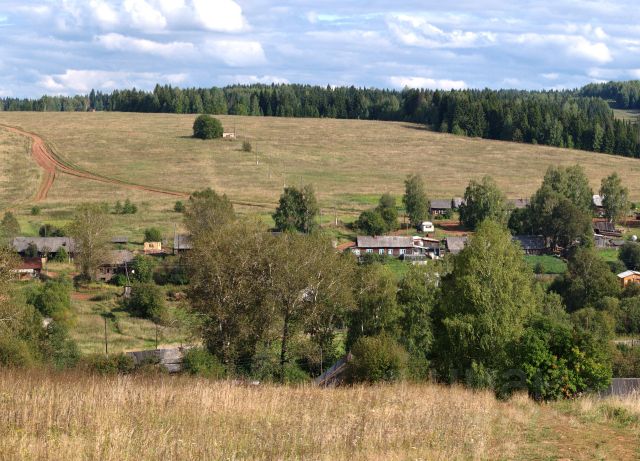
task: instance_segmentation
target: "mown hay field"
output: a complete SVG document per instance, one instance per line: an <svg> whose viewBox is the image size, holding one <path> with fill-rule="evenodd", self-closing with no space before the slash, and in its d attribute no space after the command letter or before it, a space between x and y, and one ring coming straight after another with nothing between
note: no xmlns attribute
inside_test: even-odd
<svg viewBox="0 0 640 461"><path fill-rule="evenodd" d="M431 197L448 197L462 194L469 180L487 174L492 175L510 198L527 197L537 188L547 167L553 164L567 165L579 162L585 169L595 190L602 177L614 171L620 174L630 189L632 198L640 200L640 161L621 157L564 149L468 138L432 132L414 124L376 121L219 116L226 130L237 131L237 141L202 141L191 138L194 115L106 113L0 113L0 123L19 127L38 134L51 143L64 158L87 170L131 182L184 192L209 186L226 193L235 201L274 205L284 184L313 183L324 207L351 205L358 208L385 191L401 195L406 174L418 172L425 176ZM49 202L64 201L73 202L111 197L149 197L149 193L127 191L77 178L61 177L53 187ZM242 140L249 140L255 149L253 153L242 152Z"/></svg>

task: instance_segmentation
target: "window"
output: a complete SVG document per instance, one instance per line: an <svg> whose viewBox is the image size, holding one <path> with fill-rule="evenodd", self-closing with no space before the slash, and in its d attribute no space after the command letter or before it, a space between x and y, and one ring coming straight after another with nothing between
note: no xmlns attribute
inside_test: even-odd
<svg viewBox="0 0 640 461"><path fill-rule="evenodd" d="M354 249L353 252L356 256L359 256L360 254L360 249Z"/></svg>
<svg viewBox="0 0 640 461"><path fill-rule="evenodd" d="M366 249L366 253L371 253L374 251L371 249Z"/></svg>
<svg viewBox="0 0 640 461"><path fill-rule="evenodd" d="M379 253L380 255L384 255L384 249L379 249Z"/></svg>
<svg viewBox="0 0 640 461"><path fill-rule="evenodd" d="M400 249L400 254L403 255L406 253L406 249Z"/></svg>
<svg viewBox="0 0 640 461"><path fill-rule="evenodd" d="M393 249L388 249L388 255L393 255Z"/></svg>

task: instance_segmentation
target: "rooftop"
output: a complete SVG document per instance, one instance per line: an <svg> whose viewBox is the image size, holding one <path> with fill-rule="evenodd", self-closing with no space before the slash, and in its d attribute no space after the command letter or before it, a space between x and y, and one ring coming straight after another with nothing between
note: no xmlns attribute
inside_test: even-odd
<svg viewBox="0 0 640 461"><path fill-rule="evenodd" d="M378 236L374 237L368 236L357 236L357 247L362 248L408 248L413 247L413 237L397 236Z"/></svg>

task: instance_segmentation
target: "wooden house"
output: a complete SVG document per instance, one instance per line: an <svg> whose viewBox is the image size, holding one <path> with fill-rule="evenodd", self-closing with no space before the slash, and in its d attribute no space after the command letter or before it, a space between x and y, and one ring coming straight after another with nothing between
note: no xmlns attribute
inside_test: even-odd
<svg viewBox="0 0 640 461"><path fill-rule="evenodd" d="M109 253L107 261L97 269L95 278L99 281L108 282L117 274L124 273L127 268L127 264L130 264L134 260L134 255L131 251L125 250L114 250Z"/></svg>
<svg viewBox="0 0 640 461"><path fill-rule="evenodd" d="M34 250L37 252L37 256L47 258L54 256L63 248L70 258L75 254L76 245L74 239L67 237L15 237L12 242L12 246L15 251L24 257Z"/></svg>
<svg viewBox="0 0 640 461"><path fill-rule="evenodd" d="M594 221L593 224L594 233L600 235L611 237L621 237L623 233L616 229L614 224L610 222L606 221Z"/></svg>
<svg viewBox="0 0 640 461"><path fill-rule="evenodd" d="M453 210L453 200L449 199L433 199L430 204L430 214L433 216L442 216L452 212Z"/></svg>
<svg viewBox="0 0 640 461"><path fill-rule="evenodd" d="M43 267L43 259L38 257L32 258L25 258L21 260L17 267L13 270L17 275L19 280L23 281L28 280L36 279L40 277Z"/></svg>
<svg viewBox="0 0 640 461"><path fill-rule="evenodd" d="M398 257L405 255L424 254L424 249L414 246L414 242L413 237L397 236L378 236L374 237L366 236L358 236L356 239L356 245L351 248L352 253L358 256L362 256L366 254L371 254L384 255Z"/></svg>
<svg viewBox="0 0 640 461"><path fill-rule="evenodd" d="M162 242L144 242L144 247L143 248L144 254L149 255L163 255L164 253L162 247Z"/></svg>
<svg viewBox="0 0 640 461"><path fill-rule="evenodd" d="M622 288L624 288L630 284L635 283L640 283L640 272L636 271L628 270L621 273L617 274L617 276L620 281Z"/></svg>
<svg viewBox="0 0 640 461"><path fill-rule="evenodd" d="M513 241L519 243L521 247L525 254L530 255L540 255L546 252L548 248L546 240L543 236L529 235L518 235L513 237Z"/></svg>

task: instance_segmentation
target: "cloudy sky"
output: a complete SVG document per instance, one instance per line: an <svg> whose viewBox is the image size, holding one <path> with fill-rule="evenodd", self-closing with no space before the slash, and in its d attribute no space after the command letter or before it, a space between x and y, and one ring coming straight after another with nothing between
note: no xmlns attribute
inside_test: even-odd
<svg viewBox="0 0 640 461"><path fill-rule="evenodd" d="M640 12L632 0L557 0L553 1L501 0L414 1L348 0L284 0L0 0L0 96L30 96L85 93L94 88L106 91L126 87L151 89L156 82L184 86L220 86L232 83L285 82L401 88L405 86L436 88L488 87L495 88L573 88L593 81L640 78Z"/></svg>

